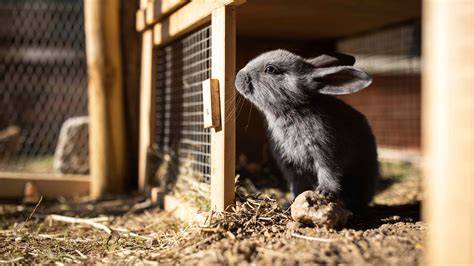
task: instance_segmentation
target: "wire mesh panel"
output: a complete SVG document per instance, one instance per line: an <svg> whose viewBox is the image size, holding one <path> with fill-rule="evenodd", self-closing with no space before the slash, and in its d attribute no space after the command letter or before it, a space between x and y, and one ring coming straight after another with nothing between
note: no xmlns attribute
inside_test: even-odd
<svg viewBox="0 0 474 266"><path fill-rule="evenodd" d="M352 105L366 115L374 131L379 147L387 148L419 150L421 137L420 128L421 99L420 74L420 51L421 43L419 22L414 22L405 25L394 27L339 41L337 46L339 51L355 55L356 59L356 66L370 73L373 79L373 83L368 89L356 94L340 97L345 101Z"/></svg>
<svg viewBox="0 0 474 266"><path fill-rule="evenodd" d="M157 54L157 64L155 102L155 145L162 160L158 173L160 179L164 178L172 183L176 189L186 190L188 197L192 191L208 199L210 189L210 130L203 127L203 108L202 81L209 78L211 73L211 26L206 26L165 47L158 49Z"/></svg>
<svg viewBox="0 0 474 266"><path fill-rule="evenodd" d="M87 75L86 70L83 4L83 0L1 0L0 5L0 171L19 171L45 173L53 172L53 160L62 125L68 118L87 115ZM87 126L84 134L82 129L62 134L69 141L75 141L74 145L64 144L65 149L80 149L79 154L72 159L87 164ZM65 173L75 173L74 169L63 168L57 171Z"/></svg>

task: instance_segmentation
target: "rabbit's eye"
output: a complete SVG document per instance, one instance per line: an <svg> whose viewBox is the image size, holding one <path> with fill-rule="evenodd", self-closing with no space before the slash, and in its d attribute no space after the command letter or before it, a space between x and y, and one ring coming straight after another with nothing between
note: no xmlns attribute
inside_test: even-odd
<svg viewBox="0 0 474 266"><path fill-rule="evenodd" d="M272 65L269 65L265 67L264 72L268 74L279 74L281 73L279 69L276 67Z"/></svg>

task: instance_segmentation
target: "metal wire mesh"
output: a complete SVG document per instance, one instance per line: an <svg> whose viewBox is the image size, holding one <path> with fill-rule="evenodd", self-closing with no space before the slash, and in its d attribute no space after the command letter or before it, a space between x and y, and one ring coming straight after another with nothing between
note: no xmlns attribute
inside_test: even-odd
<svg viewBox="0 0 474 266"><path fill-rule="evenodd" d="M53 159L61 127L67 118L87 115L87 75L85 58L83 0L1 0L0 5L0 171L18 171L48 173L53 171ZM87 147L80 147L87 151Z"/></svg>
<svg viewBox="0 0 474 266"><path fill-rule="evenodd" d="M167 167L167 175L176 175L172 178L178 179L185 176L201 184L210 185L210 130L203 127L203 113L202 81L209 78L211 74L211 26L206 26L171 44L158 50L157 55L156 89L155 96L155 143L161 154L169 155L171 159L171 167Z"/></svg>
<svg viewBox="0 0 474 266"><path fill-rule="evenodd" d="M420 69L421 53L420 26L419 21L370 33L364 35L343 40L337 43L338 50L342 52L355 55L357 61L355 66L365 70L371 74L373 82L370 88L359 93L340 97L366 115L376 135L378 146L383 148L408 149L419 150L421 141L420 124L421 102Z"/></svg>

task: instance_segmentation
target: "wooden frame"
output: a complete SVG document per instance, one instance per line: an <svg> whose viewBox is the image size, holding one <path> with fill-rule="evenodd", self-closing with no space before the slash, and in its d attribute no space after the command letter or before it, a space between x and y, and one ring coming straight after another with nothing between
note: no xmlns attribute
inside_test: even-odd
<svg viewBox="0 0 474 266"><path fill-rule="evenodd" d="M85 196L89 194L90 188L90 180L89 176L65 175L37 174L9 173L1 173L0 180L0 194L2 198L16 198L16 199L24 197L25 187L28 182L33 183L43 197L48 198L57 198L58 196L67 197Z"/></svg>
<svg viewBox="0 0 474 266"><path fill-rule="evenodd" d="M163 46L207 22L211 21L213 56L211 64L211 78L216 79L219 85L220 116L218 117L220 125L215 128L211 129L211 178L211 205L212 209L223 211L229 206L234 204L235 160L235 117L226 117L226 114L233 114L235 105L231 100L234 96L233 80L235 72L235 6L244 1L209 1L201 0L188 2L184 1L167 1L175 4L170 6L167 12L162 3L162 15L155 11L159 1L149 3L144 0L141 6L141 10L146 9L148 13L147 27L143 32L141 93L139 183L140 190L146 192L151 191L148 186L149 178L153 173L147 172L148 158L148 150L153 140L153 91L154 86L152 76L154 65L154 58L152 45L150 45L150 37L156 46ZM143 22L139 21L136 28L141 28L138 24ZM153 29L148 27L153 24Z"/></svg>
<svg viewBox="0 0 474 266"><path fill-rule="evenodd" d="M211 15L214 10L224 6L235 7L245 2L242 0L194 0L179 9L158 23L154 25L154 44L158 46L162 46L187 33L211 20Z"/></svg>

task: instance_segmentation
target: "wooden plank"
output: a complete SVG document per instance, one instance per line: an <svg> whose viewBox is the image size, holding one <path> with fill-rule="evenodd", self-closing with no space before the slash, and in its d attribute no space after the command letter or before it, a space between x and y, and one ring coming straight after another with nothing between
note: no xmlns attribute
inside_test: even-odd
<svg viewBox="0 0 474 266"><path fill-rule="evenodd" d="M154 89L154 81L153 76L154 72L153 39L153 29L147 29L142 35L142 48L141 65L140 88L140 106L139 137L139 148L138 183L138 187L140 191L148 193L148 171L148 151L152 142L153 118L153 111L154 105L152 104ZM140 0L140 9L146 9L151 0Z"/></svg>
<svg viewBox="0 0 474 266"><path fill-rule="evenodd" d="M223 6L212 11L212 48L211 77L219 80L220 108L220 114L221 126L211 130L211 209L221 211L225 210L230 206L234 204L235 191L234 187L235 179L235 100L235 91L234 86L236 45L235 12L235 7L231 6Z"/></svg>
<svg viewBox="0 0 474 266"><path fill-rule="evenodd" d="M126 171L127 167L125 149L124 104L122 85L122 71L119 18L119 0L105 0L101 1L91 0L84 1L85 17L86 52L88 71L88 81L90 128L89 140L90 146L91 186L91 197L98 198L108 193L119 193L123 191Z"/></svg>
<svg viewBox="0 0 474 266"><path fill-rule="evenodd" d="M155 36L154 41L155 45L164 45L181 36L204 24L210 20L210 15L214 9L224 6L236 6L241 4L245 1L219 0L194 0L182 7L159 23L155 24L154 31Z"/></svg>
<svg viewBox="0 0 474 266"><path fill-rule="evenodd" d="M203 122L205 128L216 128L220 126L220 118L219 83L219 79L208 79L203 81L202 85L203 93Z"/></svg>
<svg viewBox="0 0 474 266"><path fill-rule="evenodd" d="M154 98L154 77L153 79L155 65L154 62L153 34L153 30L149 29L143 32L142 41L142 50L140 96L140 126L139 149L139 191L145 191L148 183L148 176L149 174L147 170L148 150L153 141L154 119L154 104L152 103Z"/></svg>
<svg viewBox="0 0 474 266"><path fill-rule="evenodd" d="M136 30L139 32L141 32L146 29L146 9L139 9L136 13Z"/></svg>
<svg viewBox="0 0 474 266"><path fill-rule="evenodd" d="M39 174L25 173L10 173L2 172L0 175L0 198L23 198L25 189L25 185L29 182L33 183L43 197L52 199L60 197L66 197L68 198L88 195L90 190L90 176L62 175Z"/></svg>
<svg viewBox="0 0 474 266"><path fill-rule="evenodd" d="M320 1L296 0L251 0L238 8L238 14L237 27L239 36L276 39L312 39L337 39L380 29L387 26L415 20L421 18L421 0L362 0L357 2L342 0Z"/></svg>
<svg viewBox="0 0 474 266"><path fill-rule="evenodd" d="M474 124L474 36L472 29L474 25L474 1L453 1L441 0L426 0L422 3L424 8L423 25L423 70L422 83L423 145L426 158L425 181L426 200L423 205L423 215L429 225L426 259L428 264L451 265L474 265Z"/></svg>
<svg viewBox="0 0 474 266"><path fill-rule="evenodd" d="M147 25L152 25L160 21L164 17L180 8L189 2L189 0L155 0L147 4L146 11L146 21Z"/></svg>

